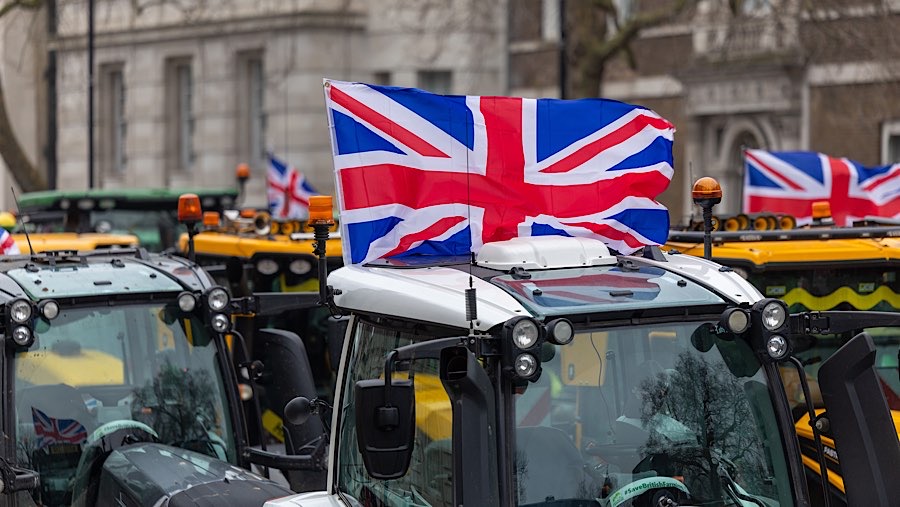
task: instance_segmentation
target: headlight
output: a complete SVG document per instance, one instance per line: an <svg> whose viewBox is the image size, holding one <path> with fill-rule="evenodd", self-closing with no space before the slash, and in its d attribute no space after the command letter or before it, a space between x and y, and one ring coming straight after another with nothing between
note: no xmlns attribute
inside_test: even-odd
<svg viewBox="0 0 900 507"><path fill-rule="evenodd" d="M295 259L289 264L289 268L290 272L296 275L304 275L310 272L312 268L312 264L308 260L302 259Z"/></svg>
<svg viewBox="0 0 900 507"><path fill-rule="evenodd" d="M23 299L17 299L11 303L9 307L10 319L15 323L22 324L28 321L31 317L33 312L33 308L30 301Z"/></svg>
<svg viewBox="0 0 900 507"><path fill-rule="evenodd" d="M229 318L224 314L215 314L210 318L210 323L212 328L215 332L222 333L226 332L229 328L231 323Z"/></svg>
<svg viewBox="0 0 900 507"><path fill-rule="evenodd" d="M192 312L196 307L196 297L192 293L186 292L182 292L177 299L178 305L181 311L187 313Z"/></svg>
<svg viewBox="0 0 900 507"><path fill-rule="evenodd" d="M243 401L248 401L252 399L253 395L253 391L251 385L240 383L242 384L238 384L240 399Z"/></svg>
<svg viewBox="0 0 900 507"><path fill-rule="evenodd" d="M529 349L537 344L539 337L539 330L535 322L530 319L521 319L512 327L512 339L515 346L520 349L524 350Z"/></svg>
<svg viewBox="0 0 900 507"><path fill-rule="evenodd" d="M33 343L31 330L26 326L19 326L14 328L12 332L12 338L15 343L20 346L29 346Z"/></svg>
<svg viewBox="0 0 900 507"><path fill-rule="evenodd" d="M526 378L530 378L536 373L538 366L538 362L534 355L524 353L517 356L514 363L514 370L519 377Z"/></svg>
<svg viewBox="0 0 900 507"><path fill-rule="evenodd" d="M273 275L279 271L279 265L274 259L265 258L259 259L256 263L256 269L260 274L264 275L269 276Z"/></svg>
<svg viewBox="0 0 900 507"><path fill-rule="evenodd" d="M566 319L559 319L549 322L547 326L548 332L548 340L553 343L559 345L566 345L570 343L574 336L574 330L571 322Z"/></svg>
<svg viewBox="0 0 900 507"><path fill-rule="evenodd" d="M728 331L734 334L740 334L745 332L750 326L750 320L749 313L744 310L737 308L730 308L724 311L720 322Z"/></svg>
<svg viewBox="0 0 900 507"><path fill-rule="evenodd" d="M775 301L771 301L762 309L762 320L763 324L770 332L780 328L784 325L786 318L786 312L782 303Z"/></svg>
<svg viewBox="0 0 900 507"><path fill-rule="evenodd" d="M207 294L207 304L210 310L221 312L228 306L229 300L228 293L222 287L213 287Z"/></svg>
<svg viewBox="0 0 900 507"><path fill-rule="evenodd" d="M772 335L767 339L766 346L766 350L770 357L775 360L783 359L789 353L789 344L787 339L780 335Z"/></svg>
<svg viewBox="0 0 900 507"><path fill-rule="evenodd" d="M42 316L48 320L54 320L58 315L60 309L58 303L52 300L47 300L39 303L39 309Z"/></svg>

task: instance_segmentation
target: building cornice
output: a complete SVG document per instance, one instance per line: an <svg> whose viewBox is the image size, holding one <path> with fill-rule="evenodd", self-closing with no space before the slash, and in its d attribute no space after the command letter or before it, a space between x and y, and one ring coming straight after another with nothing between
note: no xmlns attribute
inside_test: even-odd
<svg viewBox="0 0 900 507"><path fill-rule="evenodd" d="M807 73L807 80L810 86L826 86L864 84L900 81L900 59L890 61L863 61L826 64L818 64L810 66Z"/></svg>
<svg viewBox="0 0 900 507"><path fill-rule="evenodd" d="M365 16L359 13L335 12L306 12L287 15L282 14L251 17L236 19L206 21L175 25L160 26L96 33L95 38L96 48L114 47L186 40L193 40L237 35L258 34L263 31L274 32L304 28L327 29L361 30L365 28ZM80 34L55 37L51 37L48 42L48 49L62 52L69 51L85 51L87 46L87 35Z"/></svg>
<svg viewBox="0 0 900 507"><path fill-rule="evenodd" d="M641 77L624 81L608 81L603 83L603 97L621 100L674 97L682 95L684 91L682 83L671 75L658 75L656 76Z"/></svg>

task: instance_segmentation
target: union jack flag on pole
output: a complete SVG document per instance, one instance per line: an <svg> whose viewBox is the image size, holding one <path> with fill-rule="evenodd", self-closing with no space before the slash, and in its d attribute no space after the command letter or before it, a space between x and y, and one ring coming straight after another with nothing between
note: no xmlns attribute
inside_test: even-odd
<svg viewBox="0 0 900 507"><path fill-rule="evenodd" d="M288 219L298 218L303 219L308 218L309 197L320 194L308 182L303 174L292 165L289 165L269 153L268 157L269 165L267 179L267 193L270 212L273 218Z"/></svg>
<svg viewBox="0 0 900 507"><path fill-rule="evenodd" d="M39 449L51 444L61 443L74 444L82 444L87 438L87 433L85 427L80 423L73 419L58 419L50 417L40 410L32 407L32 411L35 433L37 440L36 444Z"/></svg>
<svg viewBox="0 0 900 507"><path fill-rule="evenodd" d="M654 199L668 186L672 175L673 126L650 109L602 99L568 100L436 95L421 90L325 80L325 89L337 182L345 263L365 263L380 258L402 255L465 255L486 243L519 236L562 235L598 238L622 254L665 242L669 224L668 210Z"/></svg>
<svg viewBox="0 0 900 507"><path fill-rule="evenodd" d="M812 203L820 201L829 201L833 219L836 225L849 226L855 221L870 217L900 218L900 164L871 167L867 167L846 158L838 158L814 152L772 152L754 149L744 151L745 167L743 207L745 213L769 213L793 215L801 225L810 223L812 219Z"/></svg>

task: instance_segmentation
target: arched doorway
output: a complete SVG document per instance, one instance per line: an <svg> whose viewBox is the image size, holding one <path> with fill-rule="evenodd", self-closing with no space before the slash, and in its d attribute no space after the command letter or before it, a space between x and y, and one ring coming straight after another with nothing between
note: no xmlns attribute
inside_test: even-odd
<svg viewBox="0 0 900 507"><path fill-rule="evenodd" d="M765 118L740 118L729 121L724 130L718 154L718 164L723 192L723 199L718 214L723 215L733 215L743 211L744 161L743 154L744 150L757 148L768 149L777 149L770 140L775 136L769 135L772 129Z"/></svg>

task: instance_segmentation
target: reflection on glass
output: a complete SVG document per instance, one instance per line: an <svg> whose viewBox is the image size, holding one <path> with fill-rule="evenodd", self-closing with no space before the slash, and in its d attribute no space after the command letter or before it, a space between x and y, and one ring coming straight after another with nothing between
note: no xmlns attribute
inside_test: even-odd
<svg viewBox="0 0 900 507"><path fill-rule="evenodd" d="M791 493L781 485L787 484L782 448L764 375L748 344L729 335L717 335L711 322L644 326L577 334L573 343L563 347L545 345L543 369L539 382L530 385L516 399L518 496L520 505L540 505L548 499L590 501L604 505L655 505L663 494L683 505L743 505L735 499L747 496L755 499L746 505L791 505Z"/></svg>
<svg viewBox="0 0 900 507"><path fill-rule="evenodd" d="M35 345L15 357L16 439L19 463L41 473L41 500L46 505L69 505L72 501L75 478L101 437L120 430L126 438L136 442L153 440L234 462L236 453L225 400L225 390L216 357L216 350L200 321L194 318L179 318L173 305L124 305L108 308L64 308L53 322L37 321Z"/></svg>

